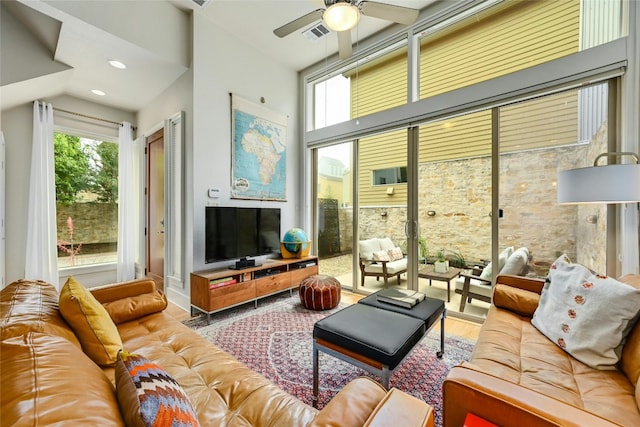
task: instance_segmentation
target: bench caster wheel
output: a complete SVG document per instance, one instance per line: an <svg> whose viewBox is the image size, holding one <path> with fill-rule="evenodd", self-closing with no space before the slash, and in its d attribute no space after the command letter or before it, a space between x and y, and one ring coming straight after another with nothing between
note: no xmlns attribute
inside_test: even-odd
<svg viewBox="0 0 640 427"><path fill-rule="evenodd" d="M444 353L442 351L438 351L436 354L437 358L442 358Z"/></svg>

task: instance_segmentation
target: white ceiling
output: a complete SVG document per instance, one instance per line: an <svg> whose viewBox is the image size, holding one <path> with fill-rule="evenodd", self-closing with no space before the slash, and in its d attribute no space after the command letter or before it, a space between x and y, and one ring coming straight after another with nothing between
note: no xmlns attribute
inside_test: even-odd
<svg viewBox="0 0 640 427"><path fill-rule="evenodd" d="M278 61L296 70L301 70L337 52L337 38L335 32L314 42L308 39L302 34L307 28L280 39L273 34L273 30L299 17L315 10L324 8L324 0L209 0L203 9L196 6L207 18L239 39ZM358 25L352 32L352 41L362 40L393 24L388 21L363 15ZM375 0L378 2L419 9L435 1L433 0ZM192 0L172 0L176 5L193 4Z"/></svg>
<svg viewBox="0 0 640 427"><path fill-rule="evenodd" d="M105 14L104 8L90 6L92 2L85 1L80 13L66 13L63 6L57 7L56 2L37 0L2 0L4 24L8 18L24 29L11 36L34 39L18 46L27 46L34 43L50 52L56 70L40 75L3 75L0 93L2 109L39 99L65 94L130 111L137 111L152 100L188 69L188 60L180 60L103 29L119 25L109 21L122 19L117 13ZM202 8L190 0L153 0L188 12L201 13L209 20L243 42L286 66L296 70L301 70L336 53L337 43L335 33L316 41L310 41L299 32L280 39L272 33L274 29L316 9L324 7L323 0L210 0ZM380 19L363 16L357 28L352 31L352 41L361 40L393 24ZM380 2L421 9L435 0L385 0ZM136 1L128 0L125 4L133 10L144 13L145 8L163 6L157 4L153 5L146 0ZM2 52L2 57L27 61L28 55L24 52L32 50L22 47L23 52ZM117 58L129 65L126 71L117 70L107 65L107 59ZM91 89L100 89L108 94L102 98L90 93ZM8 50L12 44L3 41L2 50ZM28 62L21 69L33 68ZM102 0L93 0L98 6Z"/></svg>

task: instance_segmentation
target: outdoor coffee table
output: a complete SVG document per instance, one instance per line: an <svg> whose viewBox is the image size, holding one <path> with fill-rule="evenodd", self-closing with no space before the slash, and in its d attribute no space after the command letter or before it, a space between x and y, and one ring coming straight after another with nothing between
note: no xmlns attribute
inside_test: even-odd
<svg viewBox="0 0 640 427"><path fill-rule="evenodd" d="M429 279L429 284L431 287L431 281L433 280L442 281L447 283L447 302L450 302L450 282L461 273L461 269L450 267L446 273L438 273L434 271L434 264L429 264L422 268L418 272L418 276L422 278Z"/></svg>
<svg viewBox="0 0 640 427"><path fill-rule="evenodd" d="M378 301L375 293L366 298L315 323L313 333L313 407L317 406L319 386L319 351L323 352L379 376L384 387L389 389L389 379L394 370L436 323L439 318L441 321L441 347L436 356L442 357L444 350L444 320L446 316L446 309L442 300L428 298L409 309Z"/></svg>

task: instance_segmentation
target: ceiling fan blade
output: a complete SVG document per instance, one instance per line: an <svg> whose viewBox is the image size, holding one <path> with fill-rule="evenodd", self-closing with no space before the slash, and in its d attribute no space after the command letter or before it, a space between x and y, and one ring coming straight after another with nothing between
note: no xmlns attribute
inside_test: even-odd
<svg viewBox="0 0 640 427"><path fill-rule="evenodd" d="M341 59L346 59L350 57L352 53L351 32L350 30L343 31L337 32L339 57Z"/></svg>
<svg viewBox="0 0 640 427"><path fill-rule="evenodd" d="M410 25L414 23L418 17L419 13L419 10L400 6L368 1L362 1L359 6L362 13L365 15L390 21L406 25Z"/></svg>
<svg viewBox="0 0 640 427"><path fill-rule="evenodd" d="M317 21L322 19L322 15L325 9L318 9L314 11L300 17L278 28L273 31L275 35L281 38L286 36L300 29Z"/></svg>

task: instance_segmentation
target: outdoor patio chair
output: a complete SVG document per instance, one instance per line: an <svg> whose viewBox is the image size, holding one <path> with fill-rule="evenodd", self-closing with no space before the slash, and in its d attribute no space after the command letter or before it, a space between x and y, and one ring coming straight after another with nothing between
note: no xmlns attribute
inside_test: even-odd
<svg viewBox="0 0 640 427"><path fill-rule="evenodd" d="M470 274L465 273L461 273L456 281L455 292L461 296L459 312L463 312L467 303L471 303L472 299L477 299L489 303L491 302L493 290L492 277L492 264L490 261L485 267L476 266ZM512 275L525 276L528 272L531 255L526 247L522 247L515 251L512 246L502 251L499 256L499 274L508 274Z"/></svg>
<svg viewBox="0 0 640 427"><path fill-rule="evenodd" d="M361 273L361 286L364 286L365 276L375 276L377 281L382 277L384 281L384 288L388 287L388 278L396 275L398 284L400 284L401 278L401 274L406 272L407 268L407 259L400 248L393 243L390 238L373 238L359 241L359 261Z"/></svg>

